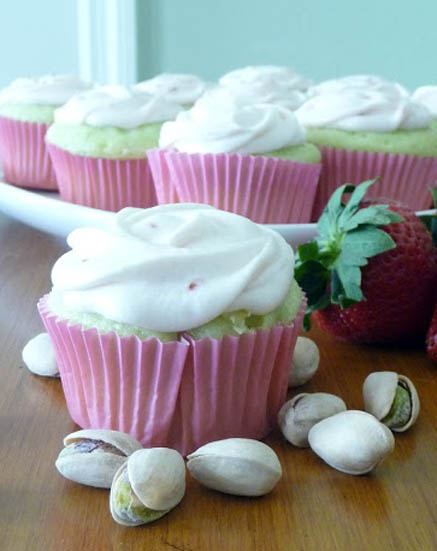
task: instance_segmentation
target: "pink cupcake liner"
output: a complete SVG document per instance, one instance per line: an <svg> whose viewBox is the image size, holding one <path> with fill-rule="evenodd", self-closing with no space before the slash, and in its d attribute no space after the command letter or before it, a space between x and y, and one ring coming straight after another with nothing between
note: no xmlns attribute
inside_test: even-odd
<svg viewBox="0 0 437 551"><path fill-rule="evenodd" d="M56 176L45 143L45 135L49 124L27 122L0 117L0 153L5 181L20 187L50 190L57 190Z"/></svg>
<svg viewBox="0 0 437 551"><path fill-rule="evenodd" d="M238 337L226 336L220 340L207 338L197 341L186 335L180 342L163 343L156 339L141 341L136 337L120 337L113 333L100 334L94 329L85 330L60 319L50 312L46 295L38 304L41 317L54 345L68 410L73 420L82 428L107 428L127 432L136 438L145 446L165 446L177 449L185 455L210 441L230 437L244 437L260 439L266 436L276 424L277 414L286 397L291 359L306 307L305 298L293 325L282 325Z"/></svg>
<svg viewBox="0 0 437 551"><path fill-rule="evenodd" d="M206 203L221 209L243 215L259 223L300 223L309 222L317 188L321 164L300 163L270 157L233 154L188 154L170 150L160 152L152 154L151 166L155 178L170 190L158 197L164 202L170 197L172 201L176 196L180 202Z"/></svg>
<svg viewBox="0 0 437 551"><path fill-rule="evenodd" d="M167 204L180 202L175 187L171 181L168 166L165 160L165 156L166 150L156 149L152 149L148 151L147 156L153 177L158 204Z"/></svg>
<svg viewBox="0 0 437 551"><path fill-rule="evenodd" d="M157 202L153 180L147 158L133 159L111 159L87 157L73 154L49 143L48 148L58 181L60 196L65 200L73 203L115 212L125 207L137 207L144 208L155 206Z"/></svg>
<svg viewBox="0 0 437 551"><path fill-rule="evenodd" d="M408 155L380 153L346 150L327 147L319 147L322 153L322 168L319 186L313 209L312 220L316 222L334 190L341 185L348 183L356 185L363 181L375 178L380 178L379 182L371 186L366 195L370 197L383 197L398 200L414 210L422 210L430 207L432 200L428 187L434 186L437 179L437 158Z"/></svg>

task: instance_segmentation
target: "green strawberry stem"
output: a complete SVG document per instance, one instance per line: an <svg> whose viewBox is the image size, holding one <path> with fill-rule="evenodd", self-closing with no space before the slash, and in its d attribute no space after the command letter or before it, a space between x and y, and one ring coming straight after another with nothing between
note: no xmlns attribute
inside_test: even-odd
<svg viewBox="0 0 437 551"><path fill-rule="evenodd" d="M298 247L296 262L295 278L307 295L308 305L303 327L309 328L309 315L312 311L324 309L331 303L344 308L365 299L361 289L361 267L368 263L368 259L396 247L392 238L378 226L404 221L402 217L393 211L388 210L388 205L372 205L366 208L360 208L360 203L368 189L376 180L362 182L357 187L346 184L336 189L326 206L318 222L318 237L314 240ZM345 205L342 199L344 193L351 194L349 202Z"/></svg>
<svg viewBox="0 0 437 551"><path fill-rule="evenodd" d="M425 225L430 232L431 233L434 245L437 246L437 216L434 214L428 215L419 216L420 219ZM437 187L428 187L429 190L432 196L434 208L437 208Z"/></svg>

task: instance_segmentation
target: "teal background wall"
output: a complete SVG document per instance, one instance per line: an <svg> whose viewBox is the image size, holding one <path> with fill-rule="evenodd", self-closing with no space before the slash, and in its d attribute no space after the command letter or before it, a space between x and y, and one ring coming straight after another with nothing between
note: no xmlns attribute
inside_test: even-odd
<svg viewBox="0 0 437 551"><path fill-rule="evenodd" d="M0 87L6 86L15 78L26 76L36 76L51 73L64 73L77 74L78 70L77 35L77 11L76 2L71 0L0 0Z"/></svg>
<svg viewBox="0 0 437 551"><path fill-rule="evenodd" d="M138 0L139 78L146 78L161 71L193 72L213 80L229 70L249 64L274 64L291 66L297 71L317 81L346 74L375 73L399 81L411 89L423 84L437 83L437 65L435 61L437 46L437 2L433 0L419 0L414 3L403 0L370 0L354 2L349 0L316 1L306 0L184 0Z"/></svg>

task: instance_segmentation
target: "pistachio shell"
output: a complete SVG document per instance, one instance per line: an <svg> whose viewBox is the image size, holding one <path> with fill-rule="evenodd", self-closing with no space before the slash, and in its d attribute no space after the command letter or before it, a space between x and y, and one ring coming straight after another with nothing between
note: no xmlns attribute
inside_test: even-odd
<svg viewBox="0 0 437 551"><path fill-rule="evenodd" d="M278 457L270 447L256 440L241 438L230 438L209 443L203 446L188 456L187 468L195 480L208 487L229 494L245 496L261 496L271 491L282 476L282 470Z"/></svg>
<svg viewBox="0 0 437 551"><path fill-rule="evenodd" d="M294 352L289 377L289 387L296 387L304 384L312 378L316 372L319 366L320 357L319 350L315 342L308 338L299 336L297 340Z"/></svg>
<svg viewBox="0 0 437 551"><path fill-rule="evenodd" d="M64 448L60 453L55 464L59 472L65 477L76 482L96 487L110 488L114 475L130 454L142 448L141 444L129 435L116 431L101 429L86 429L74 432L64 438Z"/></svg>
<svg viewBox="0 0 437 551"><path fill-rule="evenodd" d="M42 333L28 341L28 342L24 347L22 353L22 359L29 370L38 375L52 377L59 377L59 372L56 360L53 346L48 333Z"/></svg>
<svg viewBox="0 0 437 551"><path fill-rule="evenodd" d="M110 510L115 521L124 525L138 525L150 522L161 517L177 505L183 498L185 491L185 465L182 456L175 450L167 448L150 448L136 451L130 456L125 464L121 466L114 476L110 496Z"/></svg>
<svg viewBox="0 0 437 551"><path fill-rule="evenodd" d="M283 435L292 444L299 447L309 447L308 434L311 428L317 423L323 419L347 409L343 400L334 395L326 393L301 393L285 403L279 412L278 417L278 422Z"/></svg>
<svg viewBox="0 0 437 551"><path fill-rule="evenodd" d="M413 425L417 419L420 409L420 403L418 395L414 385L408 377L389 371L382 371L369 374L363 385L363 392L364 406L365 410L373 415L379 420L385 424L384 420L388 415L394 402L397 390L399 385L408 391L411 409L409 417L406 423L399 427L388 425L391 430L398 432L403 432Z"/></svg>
<svg viewBox="0 0 437 551"><path fill-rule="evenodd" d="M356 475L364 474L370 471L383 459L394 450L394 438L392 432L369 413L356 410L348 410L334 415L323 420L313 426L308 435L308 440L312 450L331 466L345 473Z"/></svg>

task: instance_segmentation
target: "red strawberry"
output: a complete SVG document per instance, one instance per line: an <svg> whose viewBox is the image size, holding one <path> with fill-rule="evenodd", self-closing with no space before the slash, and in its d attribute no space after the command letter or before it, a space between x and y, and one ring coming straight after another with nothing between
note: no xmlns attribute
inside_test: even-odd
<svg viewBox="0 0 437 551"><path fill-rule="evenodd" d="M427 354L430 359L437 362L437 301L434 306L434 310L428 330L427 334L426 341Z"/></svg>
<svg viewBox="0 0 437 551"><path fill-rule="evenodd" d="M431 234L414 212L398 203L387 200L385 205L360 202L371 182L364 182L354 190L346 207L340 202L343 193L352 191L353 187L343 186L334 193L318 223L319 236L315 242L299 247L296 274L296 278L306 292L309 299L309 311L316 311L314 315L322 328L339 339L358 342L401 342L425 336L434 305L437 258Z"/></svg>

